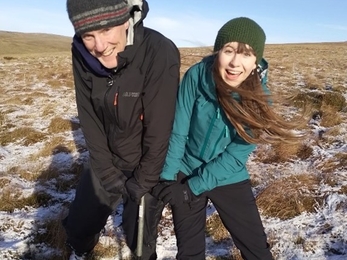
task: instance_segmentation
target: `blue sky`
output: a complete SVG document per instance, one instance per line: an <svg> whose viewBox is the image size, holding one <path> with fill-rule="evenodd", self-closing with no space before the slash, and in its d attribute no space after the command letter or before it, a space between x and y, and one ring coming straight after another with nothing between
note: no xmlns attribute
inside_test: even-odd
<svg viewBox="0 0 347 260"><path fill-rule="evenodd" d="M286 43L347 41L347 1L343 0L261 0L244 0L240 1L224 0L148 0L150 11L145 21L145 25L159 31L171 39L180 47L196 47L213 45L217 31L224 23L233 18L241 16L249 17L259 23L265 31L267 38L267 43ZM24 32L36 32L49 33L68 36L72 36L74 32L66 12L66 0L26 0L6 1L2 0L0 4L0 30Z"/></svg>

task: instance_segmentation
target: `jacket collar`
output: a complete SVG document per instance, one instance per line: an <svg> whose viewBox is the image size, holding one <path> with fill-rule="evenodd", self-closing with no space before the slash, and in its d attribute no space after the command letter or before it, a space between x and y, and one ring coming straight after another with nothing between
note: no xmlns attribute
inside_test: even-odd
<svg viewBox="0 0 347 260"><path fill-rule="evenodd" d="M209 91L206 92L206 93L212 101L217 99L216 86L213 76L213 64L215 60L216 56L217 55L211 55L202 59L201 63L202 63L203 68L201 72L199 73L203 73L200 75L201 81L201 82Z"/></svg>

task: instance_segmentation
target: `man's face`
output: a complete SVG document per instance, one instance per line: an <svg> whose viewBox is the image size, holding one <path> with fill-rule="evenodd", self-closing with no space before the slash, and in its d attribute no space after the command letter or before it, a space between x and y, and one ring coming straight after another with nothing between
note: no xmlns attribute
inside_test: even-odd
<svg viewBox="0 0 347 260"><path fill-rule="evenodd" d="M101 64L107 68L111 69L117 67L117 53L124 51L126 44L127 33L126 33L129 26L129 21L121 25L107 28L84 33L82 37L83 42L88 51L101 62Z"/></svg>

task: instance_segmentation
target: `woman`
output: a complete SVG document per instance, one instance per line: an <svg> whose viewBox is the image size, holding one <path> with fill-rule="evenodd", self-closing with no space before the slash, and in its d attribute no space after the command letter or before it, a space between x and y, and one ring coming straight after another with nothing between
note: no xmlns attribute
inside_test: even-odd
<svg viewBox="0 0 347 260"><path fill-rule="evenodd" d="M266 86L266 78L261 77L258 64L267 62L262 59L266 37L262 28L250 18L240 17L228 21L219 31L215 41L214 54L191 67L186 73L180 85L176 107L175 119L168 152L161 177L163 181L153 188L152 194L160 200L171 205L178 249L177 259L205 259L205 232L207 198L212 201L224 225L231 235L235 244L240 251L244 259L257 259L266 260L272 257L252 191L246 164L249 155L255 148L257 143L293 142L299 138L290 131L294 125L285 121L279 116L275 114L271 105L269 92Z"/></svg>

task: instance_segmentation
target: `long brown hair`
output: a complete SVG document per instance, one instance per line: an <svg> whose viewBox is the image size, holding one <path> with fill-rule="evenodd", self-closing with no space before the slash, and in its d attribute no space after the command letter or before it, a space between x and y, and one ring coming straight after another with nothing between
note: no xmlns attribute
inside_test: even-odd
<svg viewBox="0 0 347 260"><path fill-rule="evenodd" d="M227 117L238 133L243 139L250 143L275 143L279 142L294 143L300 140L304 136L296 134L293 130L302 123L302 119L297 121L287 121L281 116L274 112L274 108L271 104L275 101L273 96L265 93L262 87L259 74L255 70L237 87L232 87L223 80L219 72L217 59L219 58L217 53L213 67L213 75L216 85L216 89L219 102ZM237 51L239 53L247 52L251 51L254 55L254 51L244 44L239 43Z"/></svg>

